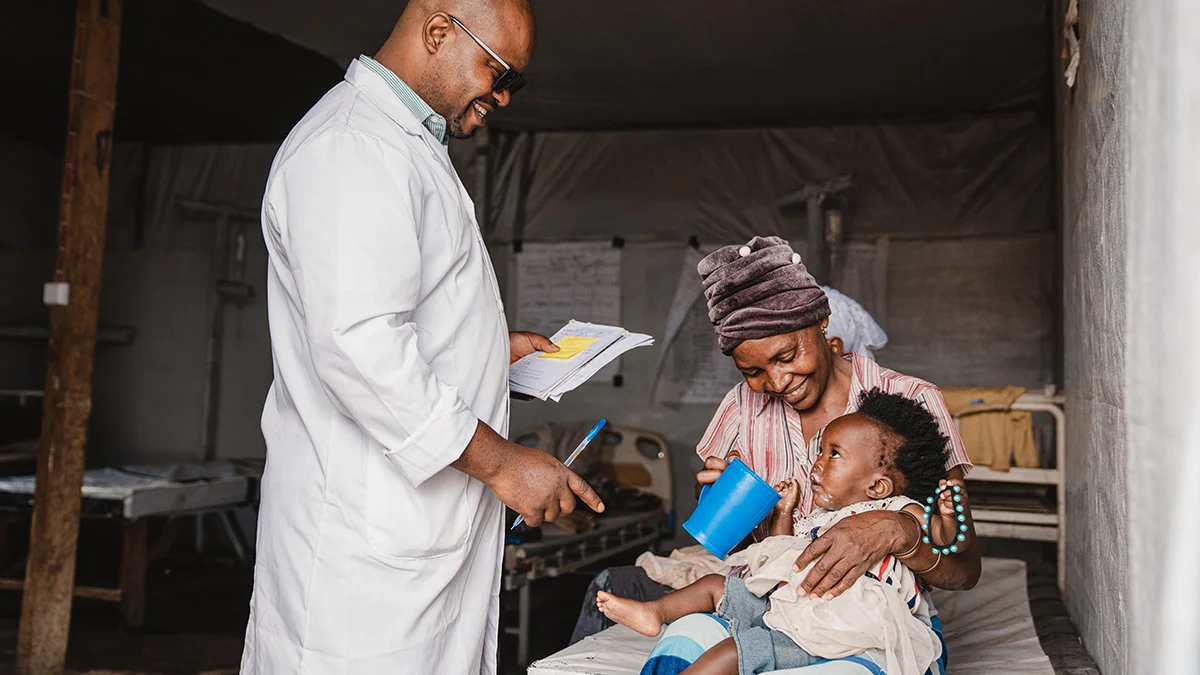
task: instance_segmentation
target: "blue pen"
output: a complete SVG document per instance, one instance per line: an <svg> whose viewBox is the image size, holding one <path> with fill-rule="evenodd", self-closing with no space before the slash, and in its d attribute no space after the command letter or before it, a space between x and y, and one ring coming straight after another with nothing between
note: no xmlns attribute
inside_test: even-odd
<svg viewBox="0 0 1200 675"><path fill-rule="evenodd" d="M575 460L606 424L606 419L602 418L589 432L565 462L563 465L569 468ZM510 529L511 531L524 522L523 516L519 516Z"/></svg>

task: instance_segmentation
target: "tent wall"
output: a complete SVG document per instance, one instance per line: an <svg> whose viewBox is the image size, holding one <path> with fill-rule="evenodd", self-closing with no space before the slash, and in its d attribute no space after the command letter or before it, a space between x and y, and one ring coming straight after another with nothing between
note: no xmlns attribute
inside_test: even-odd
<svg viewBox="0 0 1200 675"><path fill-rule="evenodd" d="M214 220L189 214L175 206L180 197L237 205L255 212L274 148L269 146L183 147L150 148L134 145L118 145L114 158L100 315L101 326L127 326L136 330L132 345L97 345L89 453L90 463L185 460L199 458L210 292L213 282ZM0 191L0 324L46 325L47 312L41 303L41 286L52 271L61 158L2 138L4 158L15 158L0 170L23 177L18 189ZM262 295L244 311L229 310L218 447L224 456L262 455L262 443L256 424L272 371ZM0 389L41 389L44 376L44 345L27 341L0 340ZM256 224L250 224L248 279L261 290L265 269L265 250Z"/></svg>
<svg viewBox="0 0 1200 675"><path fill-rule="evenodd" d="M1032 115L1010 115L942 123L769 130L578 134L556 133L501 139L488 226L491 242L597 240L620 236L631 242L674 243L679 251L690 236L712 246L743 241L756 234L778 234L802 245L807 226L802 208L781 212L776 203L809 183L853 173L855 186L847 193L847 237L861 240L887 233L892 238L887 273L889 311L881 321L893 340L879 356L886 364L946 385L1044 385L1053 379L1055 241L1051 223L1050 131ZM641 279L642 269L628 270L644 290L671 296L679 268L664 260L664 278ZM662 314L651 314L649 325L637 325L639 317L626 315L626 323L639 330L661 333Z"/></svg>
<svg viewBox="0 0 1200 675"><path fill-rule="evenodd" d="M1195 486L1200 476L1200 410L1194 384L1200 376L1200 353L1195 344L1200 331L1200 228L1196 222L1200 202L1200 46L1200 6L1191 0L1136 0L1130 3L1128 214L1128 314L1127 373L1130 577L1128 637L1130 672L1200 673L1200 583L1192 569L1200 552L1200 530L1195 523Z"/></svg>
<svg viewBox="0 0 1200 675"><path fill-rule="evenodd" d="M1129 668L1128 621L1129 574L1126 494L1127 416L1125 333L1127 324L1126 249L1126 178L1128 85L1124 36L1126 13L1124 2L1081 3L1080 33L1084 36L1082 66L1075 91L1065 96L1064 160L1064 241L1065 381L1068 427L1068 537L1067 602L1086 645L1105 674L1151 671Z"/></svg>
<svg viewBox="0 0 1200 675"><path fill-rule="evenodd" d="M661 336L690 235L707 245L736 242L759 232L793 236L805 229L802 213L779 215L774 202L810 179L824 179L852 171L857 175L848 210L852 238L892 234L887 270L890 346L878 355L883 363L944 384L1043 385L1052 379L1054 240L1050 221L1048 132L1029 115L925 125L788 130L518 136L500 140L491 148L493 203L486 223L501 284L513 286L513 235L549 242L627 237L622 264L622 322L630 328ZM184 460L199 456L214 220L178 208L180 198L225 204L256 212L274 148L267 146L120 147L118 154L102 306L102 323L134 326L138 337L130 346L101 346L98 352L91 458L96 462ZM515 404L512 428L605 416L616 422L661 431L674 447L680 513L689 512L695 444L707 424L714 405L661 405L651 399L657 351L643 348L623 359L624 385L588 384L559 403ZM257 226L250 224L247 278L261 293L247 308L228 310L217 452L223 456L257 455L263 447L257 421L272 371L262 289L266 255ZM49 270L45 231L51 231L56 201L44 197L38 214L25 219L20 248L5 252L23 263L4 272L13 278L2 315L36 323L44 318L39 288ZM40 387L40 348L0 342L0 356L22 352L23 359L1 358L0 387ZM454 144L455 161L481 204L483 183L475 143ZM44 158L46 181L57 184L57 158Z"/></svg>
<svg viewBox="0 0 1200 675"><path fill-rule="evenodd" d="M500 143L491 240L604 239L616 235L632 240L684 241L693 234L706 243L721 244L769 231L791 237L804 232L804 225L781 216L775 202L813 181L824 181L852 172L855 176L850 198L849 226L851 235L893 234L954 235L1048 231L1050 197L1049 128L1029 113L939 123L724 131L593 133L551 133L521 136Z"/></svg>
<svg viewBox="0 0 1200 675"><path fill-rule="evenodd" d="M48 315L41 301L40 283L50 280L53 268L57 215L61 185L61 157L52 155L38 148L0 136L0 323L11 323L47 325ZM0 389L27 388L41 389L44 379L44 345L27 342L0 342Z"/></svg>
<svg viewBox="0 0 1200 675"><path fill-rule="evenodd" d="M803 209L780 212L776 202L805 185L853 172L856 184L848 196L848 236L862 240L886 233L892 238L886 272L889 345L877 355L883 364L947 385L1022 385L1038 387L1053 381L1056 364L1054 352L1056 240L1052 228L1049 130L1030 114L926 124L765 130L538 134L500 137L493 143L491 199L485 226L503 277L513 259L510 242L626 239L622 265L622 320L629 329L661 335L688 239L695 235L704 247L739 242L757 234L781 234L802 246L806 226ZM672 444L680 513L691 510L691 475L698 464L692 449L710 419L713 405L658 406L651 398L657 351L637 350L624 361L625 386L588 385L556 405L523 404L513 407L514 430L551 420L574 421L598 416L663 432Z"/></svg>

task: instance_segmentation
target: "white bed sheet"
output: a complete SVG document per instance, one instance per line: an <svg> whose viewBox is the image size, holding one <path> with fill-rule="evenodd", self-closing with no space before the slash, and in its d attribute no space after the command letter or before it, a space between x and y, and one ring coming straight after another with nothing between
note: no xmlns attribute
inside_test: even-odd
<svg viewBox="0 0 1200 675"><path fill-rule="evenodd" d="M934 591L934 601L944 625L949 654L948 675L1055 675L1050 662L1040 647L1028 601L1025 564L1017 560L986 558L983 562L981 579L975 589L962 592ZM656 638L647 638L621 626L615 626L531 665L527 675L636 675L656 642ZM779 671L779 675L816 675L812 668Z"/></svg>
<svg viewBox="0 0 1200 675"><path fill-rule="evenodd" d="M81 492L82 497L122 503L123 517L130 520L148 516L167 515L210 510L239 505L247 501L251 478L231 462L218 460L210 462L131 466L120 468L104 468L85 471ZM0 477L0 492L24 495L34 495L36 481L35 476Z"/></svg>

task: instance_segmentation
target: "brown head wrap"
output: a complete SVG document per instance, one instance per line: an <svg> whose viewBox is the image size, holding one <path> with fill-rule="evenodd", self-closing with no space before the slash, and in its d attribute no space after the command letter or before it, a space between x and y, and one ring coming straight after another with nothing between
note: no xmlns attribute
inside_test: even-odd
<svg viewBox="0 0 1200 675"><path fill-rule="evenodd" d="M698 265L697 269L702 278L710 319L715 327L720 349L728 356L741 342L789 333L815 324L830 315L828 299L822 289L808 272L788 242L778 237L755 237L743 246L732 245L721 248L704 258Z"/></svg>

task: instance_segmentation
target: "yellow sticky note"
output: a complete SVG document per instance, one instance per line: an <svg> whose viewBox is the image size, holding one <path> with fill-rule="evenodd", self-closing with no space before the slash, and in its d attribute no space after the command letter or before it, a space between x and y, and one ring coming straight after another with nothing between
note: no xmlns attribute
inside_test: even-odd
<svg viewBox="0 0 1200 675"><path fill-rule="evenodd" d="M551 359L570 359L577 355L597 340L593 337L565 336L557 343L559 351L552 353L543 353L538 358Z"/></svg>

